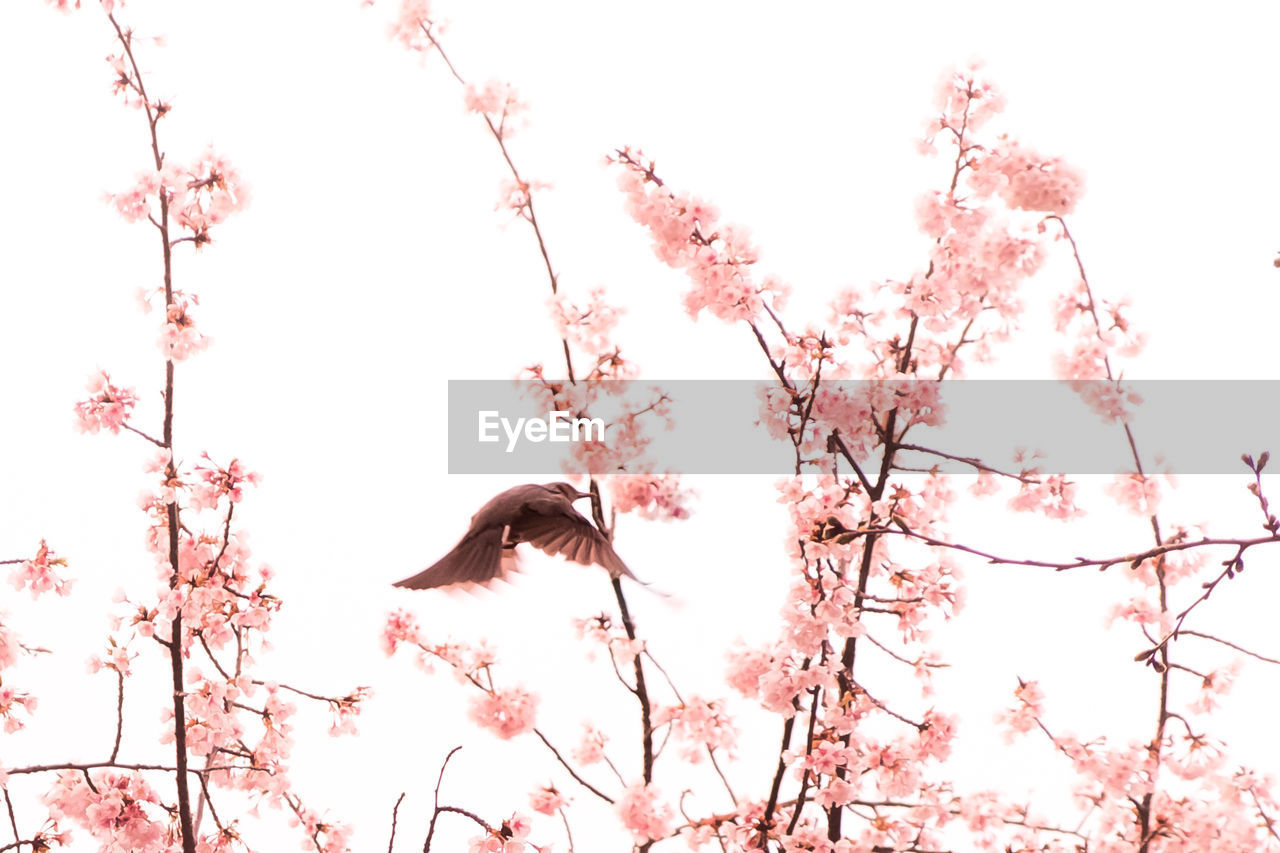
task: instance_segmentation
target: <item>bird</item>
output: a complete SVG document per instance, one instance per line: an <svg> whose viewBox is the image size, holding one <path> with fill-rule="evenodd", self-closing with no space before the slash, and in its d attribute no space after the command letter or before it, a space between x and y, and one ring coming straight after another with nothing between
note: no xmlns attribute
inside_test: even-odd
<svg viewBox="0 0 1280 853"><path fill-rule="evenodd" d="M583 565L600 565L614 578L624 576L639 581L617 554L606 537L585 517L573 507L573 501L592 496L565 482L545 484L526 484L507 489L491 499L472 517L469 528L457 545L437 562L417 574L394 583L395 588L430 589L466 583L485 586L516 568L516 546L524 541L549 554L558 554Z"/></svg>

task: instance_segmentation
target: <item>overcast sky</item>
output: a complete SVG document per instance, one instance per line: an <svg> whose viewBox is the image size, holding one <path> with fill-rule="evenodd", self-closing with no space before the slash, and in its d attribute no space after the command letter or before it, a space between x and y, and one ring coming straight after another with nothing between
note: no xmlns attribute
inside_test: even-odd
<svg viewBox="0 0 1280 853"><path fill-rule="evenodd" d="M534 745L467 731L459 687L378 652L378 630L389 607L411 606L438 636L490 636L529 684L542 686L546 718L572 743L583 693L620 714L628 748L634 716L603 662L583 663L568 621L611 606L604 576L573 566L538 564L511 586L475 597L404 593L387 585L433 561L454 543L474 509L511 479L448 477L443 410L447 379L510 377L535 360L555 364L559 343L545 312L546 280L527 228L493 211L504 170L496 148L435 55L420 63L384 37L389 3L130 0L122 15L141 33L167 37L139 54L149 87L174 99L161 136L170 156L187 160L210 142L238 165L253 189L252 207L218 230L210 250L177 252L177 284L201 295L200 320L215 346L178 369L176 437L182 458L238 456L265 476L240 516L285 599L270 663L296 683L326 692L369 683L377 690L355 742L310 737L295 759L300 789L358 827L357 850L382 846L391 803L405 789L413 821L423 816L442 754L464 741L449 799L499 818L535 783L558 777ZM510 80L530 104L530 124L511 144L523 173L555 187L537 202L563 286L574 294L602 284L626 312L616 337L647 378L766 377L750 333L682 312L683 280L652 257L646 234L628 220L604 157L619 145L643 146L670 183L717 202L726 219L751 226L766 268L792 283L794 326L823 317L822 304L844 285L911 274L925 253L911 213L916 194L943 184L942 166L914 152L941 71L980 56L1009 98L1000 128L1085 170L1089 189L1071 222L1096 290L1107 299L1128 295L1151 344L1125 371L1140 378L1273 378L1279 250L1275 11L1258 3L1217 4L1211 17L1156 3L607 3L440 2L451 58L467 78ZM140 416L155 418L163 366L133 292L158 282L158 254L149 228L121 223L101 200L149 163L143 118L110 96L111 31L95 5L68 18L25 0L0 8L0 73L7 82L0 180L0 558L27 554L42 536L71 561L77 597L37 608L5 591L0 601L31 641L60 654L23 670L45 698L37 726L13 740L16 756L104 753L111 725L111 683L83 675L83 659L102 643L110 593L121 585L140 595L153 583L136 505L147 448L133 436L77 436L70 408L98 366L141 392ZM770 638L785 584L784 523L767 478L696 481L701 499L688 523L622 522L616 543L633 569L679 597L682 608L636 591L641 628L691 691L721 695L722 648L736 636ZM975 569L971 619L950 646L970 661L962 697L978 719L1048 661L1080 733L1127 720L1125 703L1099 708L1097 695L1134 683L1134 638L1104 633L1100 613L1122 586L1111 578L1052 579L1059 611L1047 613L1022 572ZM1185 517L1222 519L1221 533L1252 533L1242 481L1192 480ZM1086 533L1036 527L984 533L1052 547L1143 542L1143 522L1103 515ZM982 376L1049 377L1045 315L1031 315L1028 336ZM1258 571L1225 592L1216 615L1242 625L1265 618L1275 578ZM1240 734L1275 680L1253 667L1237 692ZM139 692L130 702L131 730L143 750L164 695ZM1097 634L1064 658L1049 654L1083 625ZM1133 720L1146 721L1154 700L1137 686ZM767 750L744 745L744 764L767 767ZM1048 275L1032 285L1054 293L1065 281Z"/></svg>

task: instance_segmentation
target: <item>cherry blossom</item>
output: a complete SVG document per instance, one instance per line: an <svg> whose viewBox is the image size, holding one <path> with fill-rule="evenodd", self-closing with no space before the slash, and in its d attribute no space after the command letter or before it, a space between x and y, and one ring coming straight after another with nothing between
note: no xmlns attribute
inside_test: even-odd
<svg viewBox="0 0 1280 853"><path fill-rule="evenodd" d="M589 725L584 727L582 737L572 752L573 759L580 764L585 765L594 764L604 759L604 747L609 739L606 734Z"/></svg>
<svg viewBox="0 0 1280 853"><path fill-rule="evenodd" d="M42 539L36 555L33 559L21 561L11 572L9 579L15 590L29 589L32 598L36 598L45 592L53 591L60 596L70 595L73 581L60 577L56 570L67 565L67 561L52 552Z"/></svg>
<svg viewBox="0 0 1280 853"><path fill-rule="evenodd" d="M604 288L598 286L590 291L587 304L583 307L577 306L563 293L553 295L548 301L554 323L559 334L567 340L576 348L588 354L599 355L613 348L611 336L623 311L606 301Z"/></svg>
<svg viewBox="0 0 1280 853"><path fill-rule="evenodd" d="M650 786L642 784L633 784L625 789L618 798L615 809L624 826L631 831L635 839L640 843L663 838L671 834L674 817L671 807L662 801L657 792Z"/></svg>
<svg viewBox="0 0 1280 853"><path fill-rule="evenodd" d="M439 27L438 23L432 20L431 0L401 0L396 18L389 26L389 32L392 38L406 48L418 52L424 52L430 49L431 42L426 33L434 26ZM364 5L373 5L374 0L365 0Z"/></svg>
<svg viewBox="0 0 1280 853"><path fill-rule="evenodd" d="M517 130L517 124L512 121L527 111L528 105L521 100L515 90L508 84L493 79L480 86L469 84L465 87L464 100L467 110L483 115L495 126L497 135L504 138L511 136Z"/></svg>
<svg viewBox="0 0 1280 853"><path fill-rule="evenodd" d="M80 431L96 434L99 430L104 428L113 433L118 433L125 425L137 401L136 392L131 388L121 388L112 384L107 371L97 371L85 385L91 395L90 399L75 404L77 427Z"/></svg>
<svg viewBox="0 0 1280 853"><path fill-rule="evenodd" d="M997 145L975 162L972 183L982 191L998 195L1009 207L1063 216L1072 213L1083 191L1083 175L1079 170L1056 157L1045 157L1025 147L1015 140L1002 140L1005 145Z"/></svg>
<svg viewBox="0 0 1280 853"><path fill-rule="evenodd" d="M478 725L491 731L503 740L508 739L533 729L537 698L521 688L487 691L472 697L468 717Z"/></svg>
<svg viewBox="0 0 1280 853"><path fill-rule="evenodd" d="M552 785L547 785L535 789L530 795L530 807L539 814L552 815L567 805L569 801L565 796Z"/></svg>
<svg viewBox="0 0 1280 853"><path fill-rule="evenodd" d="M693 696L681 705L657 708L652 716L655 725L669 724L673 738L682 744L682 754L686 760L696 763L702 760L706 750L722 749L732 755L737 741L737 728L724 710L723 703Z"/></svg>
<svg viewBox="0 0 1280 853"><path fill-rule="evenodd" d="M681 486L679 477L672 475L621 475L610 478L609 484L613 505L618 513L634 512L645 519L687 519L690 514L687 504L691 495L690 491Z"/></svg>

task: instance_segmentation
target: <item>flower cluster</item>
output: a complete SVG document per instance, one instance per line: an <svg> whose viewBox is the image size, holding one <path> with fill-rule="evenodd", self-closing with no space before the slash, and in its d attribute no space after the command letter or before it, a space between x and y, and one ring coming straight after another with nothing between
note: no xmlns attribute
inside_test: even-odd
<svg viewBox="0 0 1280 853"><path fill-rule="evenodd" d="M521 815L515 814L487 833L470 839L467 853L527 853L527 851L550 851L550 847L540 847L527 841L532 825L528 818Z"/></svg>
<svg viewBox="0 0 1280 853"><path fill-rule="evenodd" d="M36 556L29 560L23 560L12 569L9 580L16 590L29 589L31 596L35 598L46 592L52 591L61 596L69 595L73 581L62 578L56 570L66 566L67 562L49 549L45 540L41 540Z"/></svg>
<svg viewBox="0 0 1280 853"><path fill-rule="evenodd" d="M1056 157L1044 157L1015 141L1002 138L1004 144L989 148L985 155L975 159L970 184L982 194L999 196L1009 207L1064 216L1072 212L1083 192L1083 174L1076 168Z"/></svg>
<svg viewBox="0 0 1280 853"><path fill-rule="evenodd" d="M432 45L431 32L434 26L437 32L443 31L443 26L432 18L431 0L401 0L395 19L389 26L388 31L391 38L407 49L421 53L428 51ZM374 5L375 0L363 0L362 5L370 6Z"/></svg>
<svg viewBox="0 0 1280 853"><path fill-rule="evenodd" d="M587 305L580 307L571 302L563 292L554 295L547 301L558 334L577 349L591 355L599 355L613 349L611 336L623 311L606 301L603 287L591 289Z"/></svg>
<svg viewBox="0 0 1280 853"><path fill-rule="evenodd" d="M510 122L527 111L528 105L520 99L514 88L508 84L495 80L489 80L482 86L468 84L465 89L464 100L467 110L484 116L491 122L499 136L504 138L514 133L516 129Z"/></svg>
<svg viewBox="0 0 1280 853"><path fill-rule="evenodd" d="M1134 409L1142 400L1135 390L1113 375L1112 355L1131 358L1139 354L1145 346L1146 336L1131 323L1127 315L1127 301L1108 302L1095 300L1086 282L1081 278L1056 298L1054 309L1055 328L1066 340L1065 348L1054 355L1053 369L1058 378L1067 381L1093 411L1108 422L1123 422L1130 418Z"/></svg>
<svg viewBox="0 0 1280 853"><path fill-rule="evenodd" d="M216 509L223 497L227 498L231 504L239 503L243 496L243 488L244 484L257 485L260 481L260 475L247 469L240 460L234 458L225 469L215 466L206 452L202 457L209 465L198 465L193 469L194 481L191 486L190 506L194 509Z"/></svg>
<svg viewBox="0 0 1280 853"><path fill-rule="evenodd" d="M584 725L582 736L571 752L572 759L582 765L592 765L605 759L604 747L610 739L605 733L590 725Z"/></svg>
<svg viewBox="0 0 1280 853"><path fill-rule="evenodd" d="M75 403L76 424L79 431L96 434L104 428L113 433L117 433L125 425L137 401L136 392L131 388L122 388L112 384L109 375L106 371L98 371L86 382L86 388L91 395L88 399Z"/></svg>
<svg viewBox="0 0 1280 853"><path fill-rule="evenodd" d="M294 826L301 827L309 840L305 845L306 849L315 849L316 853L348 853L353 829L345 825L323 819L321 815L304 806L299 806L290 822Z"/></svg>
<svg viewBox="0 0 1280 853"><path fill-rule="evenodd" d="M579 637L608 648L615 661L622 660L627 662L643 651L643 642L638 640L634 641L630 639L621 626L616 624L608 615L602 613L589 618L574 620L574 625ZM588 659L594 659L594 651L587 651Z"/></svg>
<svg viewBox="0 0 1280 853"><path fill-rule="evenodd" d="M177 298L166 306L164 323L161 327L157 342L158 347L165 358L177 362L183 361L208 347L211 341L197 327L191 309L198 302L193 296L189 300L185 298Z"/></svg>
<svg viewBox="0 0 1280 853"><path fill-rule="evenodd" d="M1119 506L1136 515L1147 517L1155 515L1158 511L1162 495L1161 477L1136 473L1117 475L1106 488L1106 493L1114 499Z"/></svg>
<svg viewBox="0 0 1280 853"><path fill-rule="evenodd" d="M123 773L99 770L85 773L67 772L59 774L57 784L43 797L52 818L77 823L100 842L103 850L113 851L134 850L168 850L177 837L177 828L172 817L165 813L160 798L140 773Z"/></svg>
<svg viewBox="0 0 1280 853"><path fill-rule="evenodd" d="M619 513L634 512L642 518L654 520L663 519L683 520L689 517L688 503L693 493L681 485L678 475L638 475L619 475L609 478L608 483L614 509Z"/></svg>
<svg viewBox="0 0 1280 853"><path fill-rule="evenodd" d="M694 696L678 705L657 707L652 716L654 726L669 725L671 734L682 746L682 756L693 764L701 761L706 750L724 749L732 755L737 739L737 728L725 711L722 702L707 700Z"/></svg>
<svg viewBox="0 0 1280 853"><path fill-rule="evenodd" d="M6 734L14 732L24 727L24 722L16 714L20 710L29 715L35 712L38 702L37 698L28 693L19 691L11 686L0 685L0 718L3 722L3 729Z"/></svg>
<svg viewBox="0 0 1280 853"><path fill-rule="evenodd" d="M46 0L46 3L56 10L65 14L70 13L73 9L77 10L81 8L81 0ZM101 7L108 14L114 13L115 9L124 5L123 0L98 0Z"/></svg>
<svg viewBox="0 0 1280 853"><path fill-rule="evenodd" d="M637 842L642 844L649 841L662 839L673 833L674 815L670 805L661 800L659 795L653 787L641 783L637 783L627 787L619 796L615 805L615 810L625 827L630 831Z"/></svg>
<svg viewBox="0 0 1280 853"><path fill-rule="evenodd" d="M488 690L472 697L468 717L480 727L490 730L501 739L510 739L533 729L538 698L521 687L502 690Z"/></svg>
<svg viewBox="0 0 1280 853"><path fill-rule="evenodd" d="M224 157L208 149L187 166L168 161L160 169L140 173L130 189L109 196L109 200L126 222L145 220L160 224L162 207L171 214L175 223L190 233L185 239L200 247L211 242L210 230L247 205L249 198L247 185L236 168Z"/></svg>
<svg viewBox="0 0 1280 853"><path fill-rule="evenodd" d="M1011 741L1016 735L1024 734L1036 726L1044 710L1045 695L1037 682L1019 679L1019 686L1013 691L1018 704L997 715L996 722L1003 727L1006 739Z"/></svg>
<svg viewBox="0 0 1280 853"><path fill-rule="evenodd" d="M419 642L419 628L416 618L406 610L398 610L388 615L381 637L381 646L385 654L389 657L395 653L400 644L404 643L417 646Z"/></svg>
<svg viewBox="0 0 1280 853"><path fill-rule="evenodd" d="M614 161L622 167L617 183L625 196L627 213L650 232L655 253L663 262L688 274L693 288L685 296L684 304L691 317L696 317L704 308L726 322L757 321L770 299L773 308L781 309L789 289L773 276L756 281L751 269L758 259L758 253L747 231L739 226L720 223L717 209L700 199L671 193L655 175L651 163L645 164L643 152L624 148Z"/></svg>
<svg viewBox="0 0 1280 853"><path fill-rule="evenodd" d="M566 807L569 801L554 785L549 784L535 789L530 795L530 807L539 814L552 815Z"/></svg>
<svg viewBox="0 0 1280 853"><path fill-rule="evenodd" d="M1052 475L1036 480L1040 473L1037 469L1027 469L1022 474L1028 478L1020 481L1017 493L1009 502L1009 507L1015 511L1038 512L1051 519L1066 520L1082 516L1085 512L1076 505L1077 487L1075 483L1066 479L1064 475Z"/></svg>
<svg viewBox="0 0 1280 853"><path fill-rule="evenodd" d="M499 185L498 199L494 209L500 211L504 210L512 212L518 216L526 217L530 216L531 194L536 191L549 189L552 185L544 181L532 180L517 180L513 178L502 179Z"/></svg>

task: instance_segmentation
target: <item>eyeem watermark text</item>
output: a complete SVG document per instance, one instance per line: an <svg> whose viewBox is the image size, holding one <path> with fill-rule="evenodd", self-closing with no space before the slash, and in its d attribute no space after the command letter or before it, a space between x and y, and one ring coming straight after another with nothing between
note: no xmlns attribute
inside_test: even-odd
<svg viewBox="0 0 1280 853"><path fill-rule="evenodd" d="M505 452L512 453L521 438L534 443L546 441L556 442L605 441L605 424L602 418L575 418L570 411L550 411L546 418L516 418L513 423L511 419L503 417L495 410L483 410L478 412L478 442L493 443L501 440L500 431L505 434L507 442Z"/></svg>

